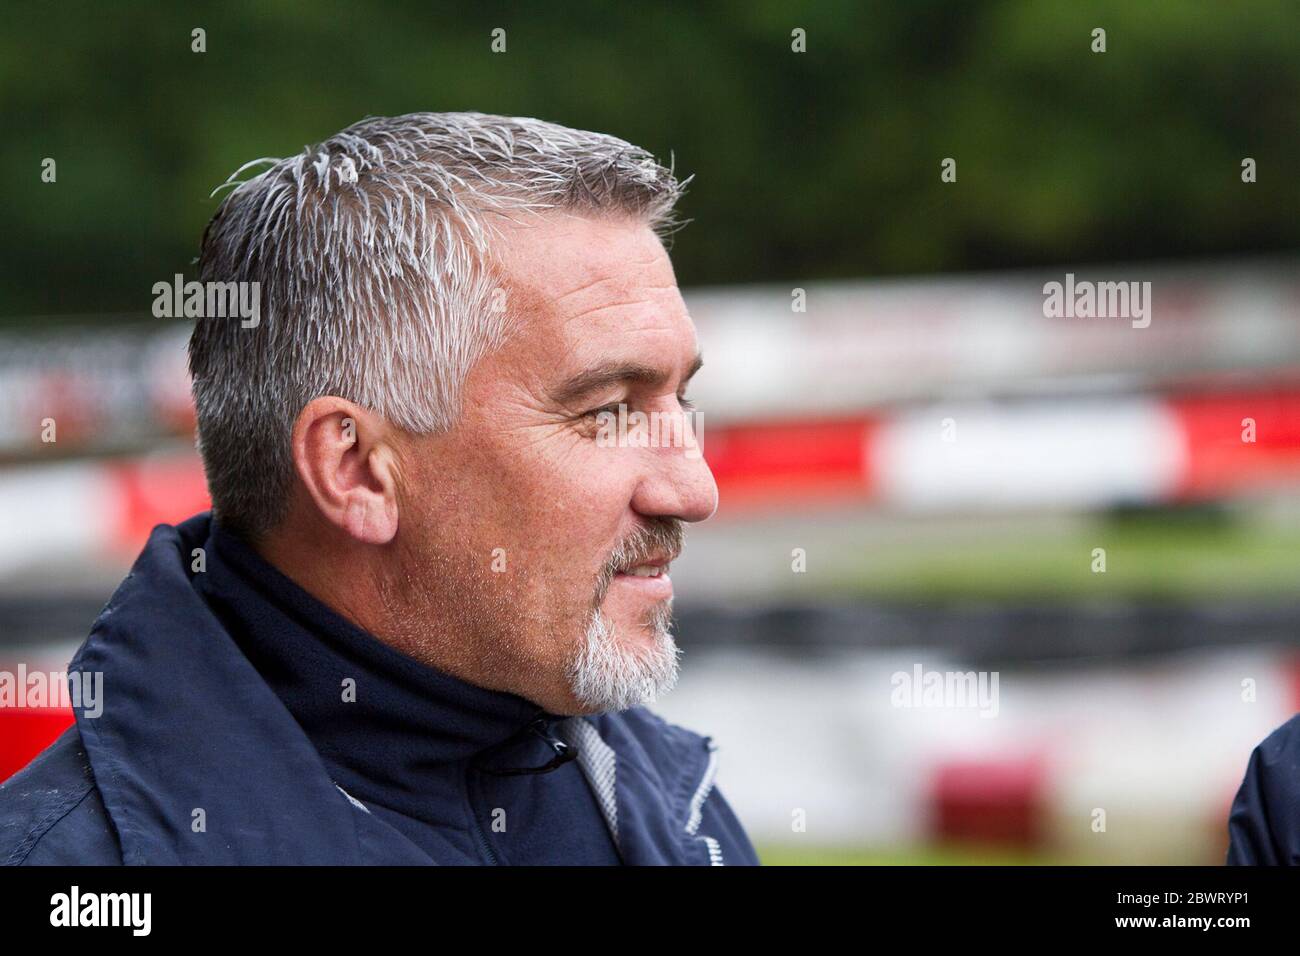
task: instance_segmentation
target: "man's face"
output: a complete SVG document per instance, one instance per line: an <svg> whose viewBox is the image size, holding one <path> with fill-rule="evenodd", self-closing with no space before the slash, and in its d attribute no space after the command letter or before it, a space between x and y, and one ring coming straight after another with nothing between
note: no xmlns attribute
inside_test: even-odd
<svg viewBox="0 0 1300 956"><path fill-rule="evenodd" d="M716 484L690 436L682 399L699 359L694 326L684 306L669 259L654 232L638 223L549 215L539 223L509 228L498 248L512 330L506 344L477 364L464 384L461 422L449 433L417 438L403 458L397 552L400 571L390 602L409 646L424 649L445 668L474 683L519 694L555 713L581 713L630 707L668 689L675 679L677 651L667 627L673 588L665 567L681 549L683 522L707 519L716 508ZM600 411L617 411L619 404L665 426L648 435L634 416L627 431L647 440L623 441Z"/></svg>

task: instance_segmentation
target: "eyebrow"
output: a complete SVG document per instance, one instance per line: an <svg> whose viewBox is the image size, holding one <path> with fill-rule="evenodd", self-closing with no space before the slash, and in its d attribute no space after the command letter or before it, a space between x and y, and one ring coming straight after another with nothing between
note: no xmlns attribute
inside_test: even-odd
<svg viewBox="0 0 1300 956"><path fill-rule="evenodd" d="M635 362L618 362L599 365L579 373L557 386L553 393L555 400L561 404L570 404L590 393L620 383L648 386L661 383L669 377L662 369ZM683 386L699 371L703 364L702 354L697 354L682 381Z"/></svg>

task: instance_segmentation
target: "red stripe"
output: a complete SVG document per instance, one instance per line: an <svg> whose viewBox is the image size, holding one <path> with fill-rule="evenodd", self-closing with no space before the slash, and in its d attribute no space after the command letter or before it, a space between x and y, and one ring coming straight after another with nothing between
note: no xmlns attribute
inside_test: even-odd
<svg viewBox="0 0 1300 956"><path fill-rule="evenodd" d="M931 785L930 805L932 809L931 837L938 841L954 841L1004 845L1028 848L1041 846L1046 838L1046 813L1047 765L1042 755L1031 755L987 760L953 761L937 767Z"/></svg>
<svg viewBox="0 0 1300 956"><path fill-rule="evenodd" d="M818 499L864 498L871 494L873 478L869 467L867 449L879 424L868 418L857 418L737 425L710 430L704 437L705 457L713 473L725 508L787 502L791 499Z"/></svg>
<svg viewBox="0 0 1300 956"><path fill-rule="evenodd" d="M1181 498L1207 498L1230 495L1248 488L1293 484L1300 480L1300 391L1261 390L1257 392L1224 395L1182 396L1170 398L1166 404L1178 419L1184 438L1188 465L1175 495ZM1254 441L1243 441L1247 419L1254 422Z"/></svg>
<svg viewBox="0 0 1300 956"><path fill-rule="evenodd" d="M72 709L42 708L2 708L0 712L0 783L21 769L50 744L74 721Z"/></svg>
<svg viewBox="0 0 1300 956"><path fill-rule="evenodd" d="M211 506L201 461L195 454L186 453L164 457L114 463L107 468L107 477L113 487L112 495L118 506L112 541L117 547L134 558L154 526L160 523L175 524Z"/></svg>

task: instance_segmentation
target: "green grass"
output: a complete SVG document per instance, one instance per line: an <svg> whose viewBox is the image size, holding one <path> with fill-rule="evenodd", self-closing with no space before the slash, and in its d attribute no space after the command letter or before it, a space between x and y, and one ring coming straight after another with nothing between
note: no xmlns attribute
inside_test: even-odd
<svg viewBox="0 0 1300 956"><path fill-rule="evenodd" d="M1068 862L1048 854L1012 851L1004 848L960 845L883 848L808 847L787 845L757 846L761 863L770 866L891 866L1054 865Z"/></svg>
<svg viewBox="0 0 1300 956"><path fill-rule="evenodd" d="M1216 516L1173 517L1166 515L1098 521L1058 532L1029 528L1025 534L1009 533L1003 526L984 531L967 527L958 532L883 542L835 564L818 582L827 594L853 594L881 598L983 598L992 600L1110 598L1189 599L1294 597L1300 577L1300 528L1231 523ZM1106 573L1092 571L1094 548L1105 548Z"/></svg>

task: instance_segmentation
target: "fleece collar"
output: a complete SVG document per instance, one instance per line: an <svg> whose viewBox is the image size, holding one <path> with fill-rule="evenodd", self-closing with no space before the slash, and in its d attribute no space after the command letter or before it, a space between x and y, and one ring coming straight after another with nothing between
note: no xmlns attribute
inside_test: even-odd
<svg viewBox="0 0 1300 956"><path fill-rule="evenodd" d="M210 516L204 512L177 526L159 525L70 664L70 670L103 675L103 710L97 718L76 707L76 719L103 801L116 830L126 864L357 864L379 852L395 862L422 862L422 855L401 836L359 812L336 787L309 740L191 585L192 552L207 540Z"/></svg>
<svg viewBox="0 0 1300 956"><path fill-rule="evenodd" d="M480 687L423 664L383 643L303 589L215 519L206 546L206 573L194 575L194 585L247 658L288 709L322 757L335 782L366 803L373 802L409 817L436 824L446 817L441 805L455 799L458 775L447 770L491 750L492 766L541 767L555 756L540 733L524 732L539 720L543 732L564 719L519 696Z"/></svg>

